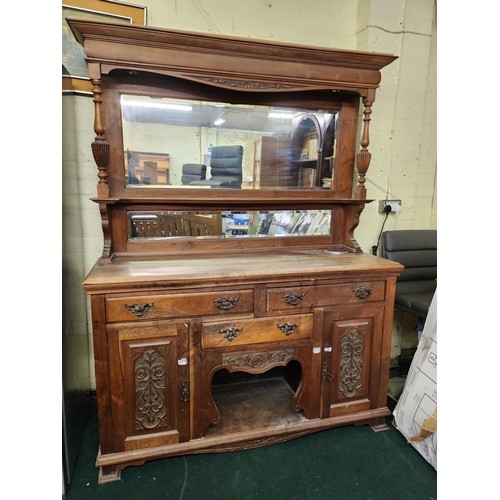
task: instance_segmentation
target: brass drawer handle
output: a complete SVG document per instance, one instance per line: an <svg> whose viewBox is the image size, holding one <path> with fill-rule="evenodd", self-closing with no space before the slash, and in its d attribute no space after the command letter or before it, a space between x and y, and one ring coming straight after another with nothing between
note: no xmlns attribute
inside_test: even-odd
<svg viewBox="0 0 500 500"><path fill-rule="evenodd" d="M154 305L154 303L145 303L139 304L135 303L133 304L125 304L125 308L134 314L139 317L141 317L149 311Z"/></svg>
<svg viewBox="0 0 500 500"><path fill-rule="evenodd" d="M287 336L291 334L296 328L300 326L300 324L298 323L292 323L286 322L288 323L280 324L276 324L277 328L281 330Z"/></svg>
<svg viewBox="0 0 500 500"><path fill-rule="evenodd" d="M213 300L217 308L218 309L223 310L227 310L231 309L236 306L239 301L239 297L220 297L222 298L217 298Z"/></svg>
<svg viewBox="0 0 500 500"><path fill-rule="evenodd" d="M237 335L239 333L243 331L243 328L239 328L231 327L230 328L218 330L218 333L223 335L228 341L232 341Z"/></svg>
<svg viewBox="0 0 500 500"><path fill-rule="evenodd" d="M303 301L305 294L306 293L295 292L293 292L286 295L283 295L283 298L287 304L295 306L299 304Z"/></svg>
<svg viewBox="0 0 500 500"><path fill-rule="evenodd" d="M355 294L357 298L361 299L365 299L366 298L372 294L372 289L373 288L369 287L360 286L352 289L353 293Z"/></svg>

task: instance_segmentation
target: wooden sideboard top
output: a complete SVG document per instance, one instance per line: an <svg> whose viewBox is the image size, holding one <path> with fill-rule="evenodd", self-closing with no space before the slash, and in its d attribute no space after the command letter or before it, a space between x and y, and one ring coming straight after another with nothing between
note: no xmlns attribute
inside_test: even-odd
<svg viewBox="0 0 500 500"><path fill-rule="evenodd" d="M98 262L91 271L84 282L84 286L88 291L99 290L112 285L132 285L141 283L145 286L162 285L202 284L219 283L222 278L226 284L240 280L265 279L269 280L302 279L312 276L335 274L335 277L342 277L343 273L351 275L355 272L398 276L403 268L400 264L364 253L354 254L347 252L331 252L322 249L308 250L287 250L276 252L244 252L228 254L181 257L166 257L145 260L119 257L111 263L102 261Z"/></svg>

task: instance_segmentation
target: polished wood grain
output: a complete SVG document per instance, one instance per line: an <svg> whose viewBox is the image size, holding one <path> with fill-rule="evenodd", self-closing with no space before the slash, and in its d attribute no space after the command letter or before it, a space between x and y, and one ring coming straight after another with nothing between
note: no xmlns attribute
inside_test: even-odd
<svg viewBox="0 0 500 500"><path fill-rule="evenodd" d="M369 410L378 399L379 393L379 387L377 383L380 371L380 355L382 331L382 321L384 309L379 306L345 306L340 310L325 308L325 336L327 349L323 354L323 361L325 370L331 377L322 372L322 383L326 388L327 395L323 400L323 416L338 416L354 412Z"/></svg>
<svg viewBox="0 0 500 500"><path fill-rule="evenodd" d="M91 300L100 448L96 463L100 470L99 482L118 480L123 467L142 464L147 460L184 454L221 452L274 444L335 426L366 423L379 426L390 413L386 406L395 282L403 266L363 252L353 236L368 200L365 181L370 161L369 123L382 68L396 59L389 55L74 19L67 22L85 49L93 87L95 111L93 150L97 166L97 197L104 238L103 253L82 284ZM120 94L151 96L328 111L338 113L334 175L331 189L278 188L284 166L271 159L269 171L259 172L263 189L182 189L171 186L145 190L126 183ZM312 209L331 210L331 233L323 236L239 239L220 238L220 217L200 238L198 229L207 219L200 212ZM157 225L137 225L133 236L128 212L168 213ZM260 150L263 157L274 157L277 141L265 139ZM361 150L355 151L358 134ZM362 132L357 128L362 115Z"/></svg>
<svg viewBox="0 0 500 500"><path fill-rule="evenodd" d="M348 252L341 253L324 250L306 249L270 252L246 252L243 258L239 255L230 256L210 254L141 260L128 258L118 258L112 264L98 261L83 283L87 291L102 290L111 285L124 288L133 283L147 283L163 285L201 282L205 284L217 282L222 279L227 283L240 283L243 278L259 278L271 281L296 278L301 279L305 276L325 277L332 276L339 278L352 276L352 272L363 272L384 277L388 274L398 275L402 266L391 261L365 254L354 255Z"/></svg>
<svg viewBox="0 0 500 500"><path fill-rule="evenodd" d="M354 51L250 39L231 36L219 36L211 34L137 26L133 25L126 26L103 22L96 22L79 19L68 19L68 23L76 38L84 47L89 59L106 59L105 71L110 71L118 67L138 70L148 69L210 84L223 88L243 88L247 90L280 92L288 89L327 88L333 86L352 90L376 88L380 81L380 69L396 59L393 55L368 52ZM303 70L306 65L311 71L306 75ZM134 50L125 50L132 45Z"/></svg>
<svg viewBox="0 0 500 500"><path fill-rule="evenodd" d="M369 165L369 136L368 125L381 75L380 70L396 59L393 55L308 46L190 32L72 19L68 23L78 41L84 46L94 86L96 140L95 144L99 178L96 202L113 206L113 210L103 211L103 224L107 237L103 257L112 260L115 255L144 253L158 254L175 251L208 250L220 246L220 242L213 241L137 242L124 239L127 204L135 204L140 199L149 204L169 199L170 209L187 211L202 208L212 210L257 209L291 209L295 207L333 209L334 204L360 202L351 209L343 208L336 210L333 238L311 239L306 246L331 246L357 253L361 251L354 238L353 233L367 197L364 181ZM158 97L167 97L331 110L339 113L335 151L335 173L332 189L314 191L273 189L263 191L243 190L233 193L218 189L204 190L202 197L177 188L147 190L125 185L125 169L118 167L125 164L122 136L120 95L127 92ZM361 100L364 104L363 132L361 138L361 150L357 156L358 168L358 187L353 191L359 109ZM302 247L307 244L297 238L285 240L278 238L271 243L275 247ZM269 172L261 172L262 183L268 186L275 184L275 175L271 166ZM258 239L247 243L252 248L266 248L271 244ZM244 244L233 241L223 241L224 248L239 249Z"/></svg>
<svg viewBox="0 0 500 500"><path fill-rule="evenodd" d="M286 441L315 432L343 425L347 425L368 423L374 420L384 419L392 413L386 406L375 410L363 411L342 416L318 419L304 419L289 426L275 425L250 430L246 432L238 432L214 436L207 436L202 440L180 443L176 445L145 448L131 452L118 452L106 455L99 453L96 461L96 465L103 468L107 467L109 471L114 470L119 470L131 465L137 465L139 461L149 460L173 456L201 453L214 453L249 449Z"/></svg>
<svg viewBox="0 0 500 500"><path fill-rule="evenodd" d="M190 404L178 396L182 388L182 380L188 380L187 365L178 365L177 360L187 356L187 338L182 324L168 323L169 324L155 323L138 326L134 325L116 325L108 330L111 393L115 395L112 405L115 447L127 450L166 444L172 444L189 439L189 433L185 418L179 418L182 405ZM160 377L160 373L168 374L166 378Z"/></svg>
<svg viewBox="0 0 500 500"><path fill-rule="evenodd" d="M253 290L243 289L221 289L214 292L196 293L183 293L155 295L150 294L144 295L135 295L123 297L113 297L106 300L108 322L145 320L189 316L204 316L226 314L236 314L252 312L254 305ZM134 309L133 305L138 306Z"/></svg>
<svg viewBox="0 0 500 500"><path fill-rule="evenodd" d="M343 304L379 301L384 300L385 294L385 280L375 281L357 282L342 284L325 284L325 285L279 288L268 288L268 299L267 310L277 312L306 309L337 304ZM293 300L297 293L299 297L297 300Z"/></svg>
<svg viewBox="0 0 500 500"><path fill-rule="evenodd" d="M312 315L288 315L257 319L235 319L231 321L215 322L208 322L204 323L202 333L202 347L206 349L215 348L230 347L238 345L248 345L271 342L281 342L298 339L310 338L312 333Z"/></svg>

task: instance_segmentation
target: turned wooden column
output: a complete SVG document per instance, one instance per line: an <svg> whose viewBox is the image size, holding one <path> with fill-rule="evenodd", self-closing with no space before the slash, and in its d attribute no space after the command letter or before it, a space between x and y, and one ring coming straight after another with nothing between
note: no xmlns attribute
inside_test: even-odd
<svg viewBox="0 0 500 500"><path fill-rule="evenodd" d="M89 63L89 71L91 79L92 89L94 96L94 130L96 134L95 140L91 145L93 156L99 170L98 175L97 196L101 198L109 197L108 172L109 144L104 135L105 129L102 117L102 102L101 97L102 93L100 73L99 67Z"/></svg>
<svg viewBox="0 0 500 500"><path fill-rule="evenodd" d="M91 145L93 156L98 168L97 200L99 203L99 207L103 232L103 248L102 259L110 261L112 253L111 222L108 205L98 200L100 199L109 198L108 169L109 152L110 146L104 135L105 129L102 114L102 104L101 95L102 95L100 67L96 64L91 63L89 66L89 71L94 97L94 131L97 135Z"/></svg>
<svg viewBox="0 0 500 500"><path fill-rule="evenodd" d="M356 163L358 172L358 184L355 190L355 199L365 200L366 196L365 177L369 167L371 159L371 154L368 150L368 146L370 142L369 133L370 116L372 112L371 107L375 99L375 91L369 91L367 95L363 99L363 103L364 107L363 112L363 128L360 143L361 149L357 155L357 159Z"/></svg>

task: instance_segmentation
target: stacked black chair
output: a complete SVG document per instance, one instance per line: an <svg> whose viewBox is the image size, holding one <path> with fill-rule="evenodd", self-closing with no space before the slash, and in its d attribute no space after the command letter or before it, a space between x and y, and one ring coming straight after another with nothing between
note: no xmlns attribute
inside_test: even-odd
<svg viewBox="0 0 500 500"><path fill-rule="evenodd" d="M395 301L395 307L401 310L415 315L420 319L425 320L428 310L437 287L437 230L397 230L384 232L382 238L382 257L404 264L405 268L397 279Z"/></svg>

